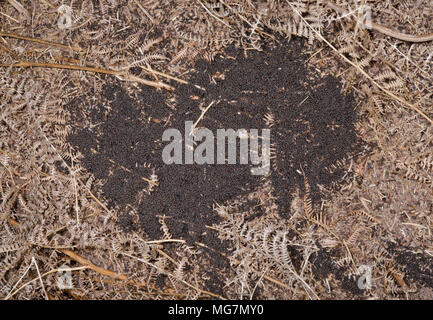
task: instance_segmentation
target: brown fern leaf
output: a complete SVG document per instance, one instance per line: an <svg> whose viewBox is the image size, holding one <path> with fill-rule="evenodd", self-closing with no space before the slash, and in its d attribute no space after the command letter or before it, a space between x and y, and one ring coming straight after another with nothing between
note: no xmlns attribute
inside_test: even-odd
<svg viewBox="0 0 433 320"><path fill-rule="evenodd" d="M381 222L380 220L374 217L363 210L354 210L349 212L354 215L363 217L372 222L380 224Z"/></svg>

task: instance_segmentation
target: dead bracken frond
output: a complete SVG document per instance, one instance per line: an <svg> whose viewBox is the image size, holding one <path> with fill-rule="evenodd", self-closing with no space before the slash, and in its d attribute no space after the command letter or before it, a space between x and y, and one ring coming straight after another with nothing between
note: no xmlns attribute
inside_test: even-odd
<svg viewBox="0 0 433 320"><path fill-rule="evenodd" d="M432 1L321 0L187 0L31 1L9 0L0 2L0 298L15 299L386 299L432 299L433 282L432 197L433 175L433 37L431 23L433 8ZM244 123L271 129L271 172L255 180L248 175L238 175L242 168L218 169L197 167L175 173L160 163L161 133L191 115L200 127ZM372 288L361 288L357 282L368 270ZM327 82L329 76L336 76L339 81ZM344 143L332 145L340 137ZM353 150L345 141L357 146Z"/></svg>

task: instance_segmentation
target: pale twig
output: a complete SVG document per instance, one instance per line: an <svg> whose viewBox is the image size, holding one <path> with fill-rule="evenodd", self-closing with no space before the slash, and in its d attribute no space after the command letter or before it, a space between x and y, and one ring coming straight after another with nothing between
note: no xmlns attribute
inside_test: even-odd
<svg viewBox="0 0 433 320"><path fill-rule="evenodd" d="M12 67L33 67L52 68L74 70L78 70L97 73L107 74L116 76L119 79L125 81L131 81L141 83L150 86L158 88L163 88L170 91L174 91L174 88L164 83L160 82L156 82L140 78L131 74L129 74L123 71L114 70L99 68L83 66L75 65L55 64L51 63L27 62L21 62L13 64L12 63ZM11 65L5 64L0 64L0 67L8 67Z"/></svg>
<svg viewBox="0 0 433 320"><path fill-rule="evenodd" d="M70 46L57 43L54 42L41 39L29 37L11 33L0 32L0 36L3 37L8 37L17 39L30 41L42 44L44 44L57 47L68 50L72 49L72 50L81 52L85 51L83 49L77 46Z"/></svg>
<svg viewBox="0 0 433 320"><path fill-rule="evenodd" d="M405 54L401 51L400 51L396 45L391 43L387 40L386 41L387 43L402 56L404 57L404 59L410 63L427 76L431 76L430 75L427 71L424 70L413 61L409 56Z"/></svg>
<svg viewBox="0 0 433 320"><path fill-rule="evenodd" d="M19 23L19 21L8 15L0 11L0 14L8 18L9 19L13 20L14 22Z"/></svg>
<svg viewBox="0 0 433 320"><path fill-rule="evenodd" d="M30 15L27 9L24 8L18 1L14 0L8 0L9 3L18 11L22 14L26 16L28 19L30 16Z"/></svg>
<svg viewBox="0 0 433 320"><path fill-rule="evenodd" d="M148 67L140 66L143 70L149 73L153 73L153 74L161 76L171 80L173 80L183 84L189 84L189 82L164 73L153 70L150 66Z"/></svg>
<svg viewBox="0 0 433 320"><path fill-rule="evenodd" d="M174 265L179 266L179 263L175 260L169 255L163 251L159 249L156 249L156 251L160 254L165 257L174 264Z"/></svg>
<svg viewBox="0 0 433 320"><path fill-rule="evenodd" d="M148 62L146 62L146 66L148 67L148 70L150 70L150 74L154 77L157 82L159 82L160 81L157 75L153 70Z"/></svg>
<svg viewBox="0 0 433 320"><path fill-rule="evenodd" d="M213 101L203 110L202 110L201 114L194 124L193 125L191 129L191 133L189 134L193 134L194 131L199 122L201 121L205 114L215 102L215 100Z"/></svg>
<svg viewBox="0 0 433 320"><path fill-rule="evenodd" d="M82 184L82 185L86 190L92 198L93 199L111 216L113 216L113 213L98 199L84 183L79 179L78 178L78 182Z"/></svg>
<svg viewBox="0 0 433 320"><path fill-rule="evenodd" d="M131 74L123 73L119 73L115 75L121 80L128 81L130 81L140 83L150 86L156 87L159 88L163 88L169 91L173 91L174 89L173 87L161 82L156 82L140 78Z"/></svg>
<svg viewBox="0 0 433 320"><path fill-rule="evenodd" d="M229 25L229 24L212 13L200 0L197 0L200 4L209 14L220 22L222 23L231 29L233 28Z"/></svg>
<svg viewBox="0 0 433 320"><path fill-rule="evenodd" d="M253 300L253 297L256 290L259 284L262 280L266 274L269 268L269 266L266 266L265 270L260 277L256 282L256 283L250 295L250 300Z"/></svg>
<svg viewBox="0 0 433 320"><path fill-rule="evenodd" d="M74 163L72 153L71 147L69 151L70 151L71 165L72 169L70 172L72 177L74 189L75 197L75 207L77 223L78 224L80 223L79 216L78 198L77 187L77 183L75 175Z"/></svg>
<svg viewBox="0 0 433 320"><path fill-rule="evenodd" d="M147 10L145 10L145 9L137 0L133 0L136 4L144 13L151 22L153 23L154 21L153 17L149 14Z"/></svg>
<svg viewBox="0 0 433 320"><path fill-rule="evenodd" d="M39 279L41 284L42 290L43 291L45 296L48 301L49 299L49 298L44 285L39 269L39 268L36 261L34 257L32 257L32 263L35 265Z"/></svg>

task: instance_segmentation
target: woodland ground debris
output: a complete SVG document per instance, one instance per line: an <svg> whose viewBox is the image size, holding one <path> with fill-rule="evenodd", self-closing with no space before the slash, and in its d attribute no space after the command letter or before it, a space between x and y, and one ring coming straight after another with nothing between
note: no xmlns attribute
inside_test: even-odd
<svg viewBox="0 0 433 320"><path fill-rule="evenodd" d="M0 1L0 296L10 299L220 299L224 298L245 299L416 299L431 298L433 142L432 80L431 1L368 0L375 28L362 28L358 1L306 1L183 0L179 1L73 0L70 5L72 15L71 28L58 27L60 0L36 1ZM211 101L215 102L198 124L210 128L270 128L275 145L272 172L263 178L250 175L248 166L232 166L226 171L212 165L168 168L161 162L161 136L165 127L178 126L188 119L197 120ZM372 287L366 291L357 288L360 266L371 267ZM72 275L72 289L60 289L57 284L67 265Z"/></svg>

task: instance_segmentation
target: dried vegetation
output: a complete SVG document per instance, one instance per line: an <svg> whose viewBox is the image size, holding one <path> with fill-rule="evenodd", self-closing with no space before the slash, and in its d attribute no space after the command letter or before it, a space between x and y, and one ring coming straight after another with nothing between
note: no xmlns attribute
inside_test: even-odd
<svg viewBox="0 0 433 320"><path fill-rule="evenodd" d="M362 1L255 1L241 0L125 1L121 0L93 1L22 0L0 2L0 296L9 299L45 298L50 299L150 299L257 298L298 299L363 298L432 298L433 282L432 203L433 129L432 90L433 46L430 24L433 8L429 1L410 0ZM80 165L82 156L66 140L71 130L70 115L64 107L78 96L98 97L107 79L117 81L132 93L139 85L153 86L156 95L178 83L186 84L197 56L211 61L231 43L244 49L265 51L282 41L290 41L294 35L307 39L308 66L324 76L332 74L342 79L345 91L352 90L360 103L358 128L360 138L373 147L370 153L346 162L347 180L338 191L330 191L318 202L311 199L308 177L303 176L304 186L294 191L287 216L283 219L267 193L259 190L248 196L258 199L267 212L256 219L248 219L256 207L242 208L237 201L217 204L213 209L223 220L206 228L228 243L231 250L217 253L223 261L219 267L209 266L202 251L213 251L207 244L173 237L164 215L158 220L164 237L155 240L139 230L126 234L119 224L119 210L109 205L100 190L100 181ZM371 271L372 286L361 291L356 282L369 267ZM72 27L65 27L67 10L57 10L62 4L70 7ZM365 11L360 9L364 4L369 6L374 24L368 28ZM149 188L158 180L147 176ZM418 36L402 40L402 34Z"/></svg>

